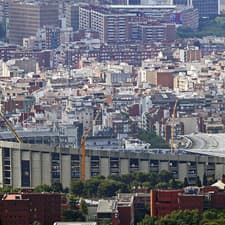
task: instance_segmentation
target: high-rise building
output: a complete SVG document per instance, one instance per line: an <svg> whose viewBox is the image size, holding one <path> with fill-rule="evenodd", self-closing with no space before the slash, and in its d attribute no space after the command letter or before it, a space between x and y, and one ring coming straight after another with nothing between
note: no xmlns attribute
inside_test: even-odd
<svg viewBox="0 0 225 225"><path fill-rule="evenodd" d="M73 29L73 31L77 31L79 28L79 5L81 4L69 4L67 5L66 6L66 26L68 27L72 27Z"/></svg>
<svg viewBox="0 0 225 225"><path fill-rule="evenodd" d="M36 33L38 30L46 25L58 25L58 5L54 3L35 2L13 1L9 5L9 42L15 44L22 44L24 38L36 35Z"/></svg>
<svg viewBox="0 0 225 225"><path fill-rule="evenodd" d="M86 7L80 7L80 13L79 28L82 29L91 29L99 33L100 40L103 42L111 42L124 41L128 39L127 25L128 23L129 18L135 16L125 13L113 12L107 9L99 7L92 7L94 8Z"/></svg>
<svg viewBox="0 0 225 225"><path fill-rule="evenodd" d="M219 14L220 6L220 1L218 0L192 0L192 3L193 7L198 9L199 11L199 16L202 17L214 17L218 15Z"/></svg>
<svg viewBox="0 0 225 225"><path fill-rule="evenodd" d="M90 29L91 27L91 8L87 6L85 7L79 7L79 29Z"/></svg>
<svg viewBox="0 0 225 225"><path fill-rule="evenodd" d="M128 5L137 5L141 4L141 0L128 0L127 4L128 2Z"/></svg>
<svg viewBox="0 0 225 225"><path fill-rule="evenodd" d="M217 16L220 12L220 0L173 0L173 3L176 5L187 5L192 6L197 9L198 9L199 13L199 17L201 18L206 17L213 17Z"/></svg>
<svg viewBox="0 0 225 225"><path fill-rule="evenodd" d="M100 39L104 42L113 42L124 41L128 39L127 24L131 15L127 14L110 13L101 12L96 10L96 11L93 10L91 16L92 14L91 28L99 33Z"/></svg>

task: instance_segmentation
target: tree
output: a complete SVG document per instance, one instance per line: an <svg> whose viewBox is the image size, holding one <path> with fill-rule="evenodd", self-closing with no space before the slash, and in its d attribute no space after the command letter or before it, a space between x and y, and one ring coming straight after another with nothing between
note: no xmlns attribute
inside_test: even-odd
<svg viewBox="0 0 225 225"><path fill-rule="evenodd" d="M173 178L174 179L170 179L168 185L169 187L173 189L180 188L180 186L178 186L178 182L175 182L177 181Z"/></svg>
<svg viewBox="0 0 225 225"><path fill-rule="evenodd" d="M85 221L85 218L80 211L76 210L64 210L63 213L62 217L63 221L67 222L80 221Z"/></svg>
<svg viewBox="0 0 225 225"><path fill-rule="evenodd" d="M21 192L21 189L19 188L13 188L12 191L12 193L17 193Z"/></svg>
<svg viewBox="0 0 225 225"><path fill-rule="evenodd" d="M171 178L172 180L172 174L169 172L165 170L161 170L159 173L159 176L158 174L160 182L168 182Z"/></svg>
<svg viewBox="0 0 225 225"><path fill-rule="evenodd" d="M14 189L10 186L5 186L1 188L0 189L0 193L11 193L13 190Z"/></svg>
<svg viewBox="0 0 225 225"><path fill-rule="evenodd" d="M198 175L197 178L196 184L199 188L200 187L202 186L201 181Z"/></svg>
<svg viewBox="0 0 225 225"><path fill-rule="evenodd" d="M225 220L223 219L220 219L216 220L212 220L214 221L206 220L201 221L200 225L221 225L225 224Z"/></svg>
<svg viewBox="0 0 225 225"><path fill-rule="evenodd" d="M135 174L133 173L131 174L126 174L120 175L120 181L128 185L130 185L133 181L135 178Z"/></svg>
<svg viewBox="0 0 225 225"><path fill-rule="evenodd" d="M52 192L53 191L52 187L46 184L41 184L43 185L39 185L35 187L34 191L37 192Z"/></svg>
<svg viewBox="0 0 225 225"><path fill-rule="evenodd" d="M213 210L208 210L202 213L204 214L202 216L204 220L213 220L218 218L217 215L217 211L212 209Z"/></svg>
<svg viewBox="0 0 225 225"><path fill-rule="evenodd" d="M154 188L152 184L150 183L152 182L146 182L148 181L142 183L142 185L147 188L147 190L153 189Z"/></svg>
<svg viewBox="0 0 225 225"><path fill-rule="evenodd" d="M142 221L137 224L138 225L155 225L157 220L158 220L158 218L149 216L146 216Z"/></svg>
<svg viewBox="0 0 225 225"><path fill-rule="evenodd" d="M91 197L95 197L98 189L99 184L103 181L97 178L92 178L90 179L86 181L85 180L84 187L84 192L86 196Z"/></svg>
<svg viewBox="0 0 225 225"><path fill-rule="evenodd" d="M63 187L61 183L60 182L57 182L53 183L51 187L54 192L59 192L59 193L63 192Z"/></svg>
<svg viewBox="0 0 225 225"><path fill-rule="evenodd" d="M165 217L161 218L157 221L157 223L155 224L160 225L178 225L177 221L175 219L167 218L163 218Z"/></svg>
<svg viewBox="0 0 225 225"><path fill-rule="evenodd" d="M156 173L149 173L149 178L148 178L150 183L154 186L155 185L158 183L158 174Z"/></svg>
<svg viewBox="0 0 225 225"><path fill-rule="evenodd" d="M179 224L198 225L201 220L201 215L198 210L177 210L179 211L175 211L165 217L171 219L177 222L174 224Z"/></svg>
<svg viewBox="0 0 225 225"><path fill-rule="evenodd" d="M139 172L141 171L137 172L136 171L135 176L136 180L140 182L141 183L142 183L149 180L149 173Z"/></svg>
<svg viewBox="0 0 225 225"><path fill-rule="evenodd" d="M152 145L149 147L154 148L169 148L169 146L162 137L158 136L154 131L148 132L147 132L144 130L140 129L138 132L138 138L143 141L147 143L149 143Z"/></svg>
<svg viewBox="0 0 225 225"><path fill-rule="evenodd" d="M225 211L224 209L220 210L216 209L206 210L202 215L198 210L181 210L175 211L163 217L159 217L159 218L147 216L140 222L136 225L224 225L225 223Z"/></svg>
<svg viewBox="0 0 225 225"><path fill-rule="evenodd" d="M168 189L168 183L166 182L160 182L154 186L157 188L160 189Z"/></svg>
<svg viewBox="0 0 225 225"><path fill-rule="evenodd" d="M71 185L71 193L72 193L76 195L81 196L83 192L83 186L84 188L82 181L80 180L72 180Z"/></svg>
<svg viewBox="0 0 225 225"><path fill-rule="evenodd" d="M78 206L79 204L79 198L76 196L72 194L70 194L69 197L69 204L71 208L71 209L76 210L80 207Z"/></svg>
<svg viewBox="0 0 225 225"><path fill-rule="evenodd" d="M189 183L187 177L185 177L184 180L184 187L190 186L189 185Z"/></svg>
<svg viewBox="0 0 225 225"><path fill-rule="evenodd" d="M97 190L98 196L103 197L111 197L115 195L117 191L118 192L127 192L127 186L121 182L116 181L112 180L106 180L102 181L100 185L98 187L98 192Z"/></svg>
<svg viewBox="0 0 225 225"><path fill-rule="evenodd" d="M80 205L80 207L82 214L87 215L88 213L88 206L86 202L85 203L84 199L82 199Z"/></svg>
<svg viewBox="0 0 225 225"><path fill-rule="evenodd" d="M63 193L69 193L69 189L70 188L66 187L63 189Z"/></svg>
<svg viewBox="0 0 225 225"><path fill-rule="evenodd" d="M173 189L178 189L183 187L183 182L179 181L181 180L175 180L174 178L170 180L169 183L169 187Z"/></svg>
<svg viewBox="0 0 225 225"><path fill-rule="evenodd" d="M223 17L216 17L215 20L216 23L220 25L224 25L225 23L225 18Z"/></svg>
<svg viewBox="0 0 225 225"><path fill-rule="evenodd" d="M213 178L209 177L207 179L207 183L208 185L212 185L215 181Z"/></svg>
<svg viewBox="0 0 225 225"><path fill-rule="evenodd" d="M203 177L203 186L207 186L208 185L207 178L206 174L204 174Z"/></svg>

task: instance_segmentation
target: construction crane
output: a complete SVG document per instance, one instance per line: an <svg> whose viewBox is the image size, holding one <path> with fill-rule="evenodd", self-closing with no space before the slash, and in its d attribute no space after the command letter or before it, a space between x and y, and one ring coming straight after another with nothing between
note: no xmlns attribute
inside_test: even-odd
<svg viewBox="0 0 225 225"><path fill-rule="evenodd" d="M85 160L86 156L86 150L85 143L86 139L90 132L92 128L92 126L90 126L85 132L84 130L81 140L81 180L83 184L85 182L86 166ZM93 121L92 125L94 125L99 117L100 114L106 103L106 98L103 102L102 106L99 107L100 110L97 113Z"/></svg>
<svg viewBox="0 0 225 225"><path fill-rule="evenodd" d="M16 139L20 144L24 142L23 141L22 138L18 135L10 121L6 118L2 112L1 110L0 113L0 117L3 119L7 126L10 130Z"/></svg>
<svg viewBox="0 0 225 225"><path fill-rule="evenodd" d="M171 150L171 154L174 154L174 137L175 123L176 112L176 108L178 103L178 100L176 100L173 108L172 119L171 134L171 146L170 144Z"/></svg>

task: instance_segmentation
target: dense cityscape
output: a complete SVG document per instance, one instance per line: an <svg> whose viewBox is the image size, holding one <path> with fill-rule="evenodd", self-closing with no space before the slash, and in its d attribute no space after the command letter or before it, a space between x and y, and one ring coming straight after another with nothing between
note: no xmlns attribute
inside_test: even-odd
<svg viewBox="0 0 225 225"><path fill-rule="evenodd" d="M0 0L0 7L0 225L225 225L225 49L225 0L63 0L59 1L47 0Z"/></svg>

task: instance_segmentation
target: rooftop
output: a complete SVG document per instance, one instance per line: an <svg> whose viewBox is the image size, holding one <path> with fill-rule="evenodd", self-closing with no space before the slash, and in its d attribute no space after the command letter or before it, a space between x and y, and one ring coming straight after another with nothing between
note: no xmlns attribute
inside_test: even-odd
<svg viewBox="0 0 225 225"><path fill-rule="evenodd" d="M176 5L109 5L108 7L115 9L119 8L122 9L176 9Z"/></svg>
<svg viewBox="0 0 225 225"><path fill-rule="evenodd" d="M187 150L189 152L201 154L211 155L212 156L225 157L225 151L224 147L225 143L225 133L208 134L206 133L196 133L198 134L193 134L185 136L190 142L191 140L191 144Z"/></svg>
<svg viewBox="0 0 225 225"><path fill-rule="evenodd" d="M99 200L98 208L97 209L97 213L110 213L114 212L114 211L116 208L116 201L114 200L105 200L101 199L103 200Z"/></svg>

